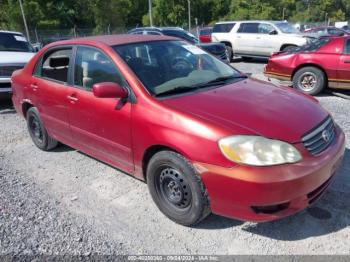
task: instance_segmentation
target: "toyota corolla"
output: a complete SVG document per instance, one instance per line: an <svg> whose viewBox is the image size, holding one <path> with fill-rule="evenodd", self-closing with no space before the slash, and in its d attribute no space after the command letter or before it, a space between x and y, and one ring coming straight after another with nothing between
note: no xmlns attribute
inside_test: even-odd
<svg viewBox="0 0 350 262"><path fill-rule="evenodd" d="M93 37L55 42L40 50L24 69L15 71L12 77L13 89L13 100L16 110L25 117L30 135L35 145L42 150L48 151L56 147L59 141L107 163L146 182L154 202L167 217L182 225L194 225L212 213L248 221L268 221L288 216L306 208L320 198L332 181L344 153L345 143L344 134L327 111L323 109L315 99L307 95L250 78L197 47L172 37L145 35L118 35Z"/></svg>

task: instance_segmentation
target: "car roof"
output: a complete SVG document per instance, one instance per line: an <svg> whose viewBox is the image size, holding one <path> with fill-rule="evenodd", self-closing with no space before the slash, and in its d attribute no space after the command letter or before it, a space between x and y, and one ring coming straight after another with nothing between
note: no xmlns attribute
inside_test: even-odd
<svg viewBox="0 0 350 262"><path fill-rule="evenodd" d="M122 34L118 35L109 35L93 36L81 38L77 38L68 40L58 41L53 43L54 45L73 44L89 44L99 42L110 46L127 44L131 43L146 42L154 41L171 40L178 40L177 38L168 36L152 35L147 35L127 34Z"/></svg>
<svg viewBox="0 0 350 262"><path fill-rule="evenodd" d="M0 30L0 33L4 33L15 34L24 35L20 32L12 31L3 30Z"/></svg>

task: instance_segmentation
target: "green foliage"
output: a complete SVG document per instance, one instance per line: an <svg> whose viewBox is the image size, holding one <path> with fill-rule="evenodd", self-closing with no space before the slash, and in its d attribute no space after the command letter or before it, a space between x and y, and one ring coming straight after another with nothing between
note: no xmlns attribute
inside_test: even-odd
<svg viewBox="0 0 350 262"><path fill-rule="evenodd" d="M111 32L118 32L138 26L149 25L148 6L148 0L22 0L29 29L51 29L94 28L95 33L106 33L109 27ZM195 17L200 25L211 24L219 20L232 20L253 19L280 20L284 17L293 22L324 22L327 18L332 22L350 20L350 0L191 0L191 24L195 26ZM188 23L188 0L153 0L153 23L157 26L181 26L186 27ZM0 0L0 29L23 30L23 23L18 0Z"/></svg>

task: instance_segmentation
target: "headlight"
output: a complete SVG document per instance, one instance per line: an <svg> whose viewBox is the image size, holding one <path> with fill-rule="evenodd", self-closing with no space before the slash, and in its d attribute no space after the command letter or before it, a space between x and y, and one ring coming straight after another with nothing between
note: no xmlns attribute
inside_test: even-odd
<svg viewBox="0 0 350 262"><path fill-rule="evenodd" d="M224 138L219 141L219 147L226 158L234 162L239 163L255 166L268 166L289 163L294 163L300 161L302 158L300 154L296 148L288 143L277 140L268 139L260 136L248 136L233 136Z"/></svg>

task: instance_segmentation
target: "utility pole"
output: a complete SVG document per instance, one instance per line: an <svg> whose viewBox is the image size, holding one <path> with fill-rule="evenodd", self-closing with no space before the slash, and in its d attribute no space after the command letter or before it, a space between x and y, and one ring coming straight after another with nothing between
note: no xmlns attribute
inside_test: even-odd
<svg viewBox="0 0 350 262"><path fill-rule="evenodd" d="M325 26L328 26L327 22L328 14L329 13L325 12Z"/></svg>
<svg viewBox="0 0 350 262"><path fill-rule="evenodd" d="M30 43L30 39L29 32L25 16L22 3L22 0L19 0L20 7L23 19L25 29L26 31L27 39Z"/></svg>
<svg viewBox="0 0 350 262"><path fill-rule="evenodd" d="M153 27L152 11L152 0L148 0L149 6L149 12L150 26Z"/></svg>
<svg viewBox="0 0 350 262"><path fill-rule="evenodd" d="M285 12L286 8L283 8L282 16L282 20L285 20Z"/></svg>
<svg viewBox="0 0 350 262"><path fill-rule="evenodd" d="M190 33L191 29L191 4L190 0L186 0L188 1L188 30Z"/></svg>

